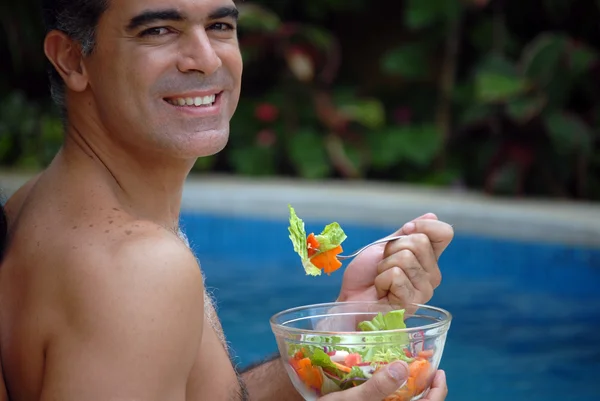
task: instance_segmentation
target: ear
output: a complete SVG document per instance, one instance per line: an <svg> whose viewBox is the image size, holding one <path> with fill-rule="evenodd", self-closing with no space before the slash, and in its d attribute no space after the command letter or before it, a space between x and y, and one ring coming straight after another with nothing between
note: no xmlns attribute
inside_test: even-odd
<svg viewBox="0 0 600 401"><path fill-rule="evenodd" d="M77 42L63 32L57 30L53 30L46 35L44 42L44 51L46 56L60 75L68 88L74 91L81 92L87 87L88 79L83 63L81 49Z"/></svg>

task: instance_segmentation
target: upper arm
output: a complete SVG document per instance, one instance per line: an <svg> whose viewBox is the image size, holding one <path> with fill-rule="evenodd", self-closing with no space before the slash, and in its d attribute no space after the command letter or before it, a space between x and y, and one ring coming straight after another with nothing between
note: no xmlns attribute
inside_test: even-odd
<svg viewBox="0 0 600 401"><path fill-rule="evenodd" d="M171 239L157 238L143 238L122 246L114 255L89 261L90 265L70 268L61 280L65 290L61 297L65 314L48 343L42 400L87 401L102 400L184 400L187 379L196 357L201 339L204 313L202 276L193 255L181 244Z"/></svg>

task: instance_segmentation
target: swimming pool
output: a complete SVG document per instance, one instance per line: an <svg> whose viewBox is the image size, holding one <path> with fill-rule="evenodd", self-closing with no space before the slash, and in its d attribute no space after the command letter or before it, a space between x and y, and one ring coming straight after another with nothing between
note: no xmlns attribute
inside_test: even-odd
<svg viewBox="0 0 600 401"><path fill-rule="evenodd" d="M561 400L596 401L600 399L600 249L510 241L458 233L440 261L444 281L430 303L448 309L454 316L441 366L447 373L450 392L447 400L478 401L534 401ZM277 351L268 321L272 314L288 307L335 300L342 275L307 277L300 266L287 236L287 222L271 219L229 217L187 212L182 217L182 224L207 276L207 286L218 302L218 310L227 338L235 352L235 360L241 368ZM370 227L343 223L348 236L345 248L351 250L387 234L396 227ZM307 220L307 230L319 230L328 222Z"/></svg>

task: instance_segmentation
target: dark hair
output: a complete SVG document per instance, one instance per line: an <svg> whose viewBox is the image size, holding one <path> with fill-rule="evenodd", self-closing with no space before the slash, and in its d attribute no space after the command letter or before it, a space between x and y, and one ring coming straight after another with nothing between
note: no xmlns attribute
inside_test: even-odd
<svg viewBox="0 0 600 401"><path fill-rule="evenodd" d="M63 32L80 44L83 56L89 55L94 51L95 45L96 28L101 15L105 12L108 7L108 0L43 0L42 7L44 23L46 32L53 30L58 30ZM51 64L49 67L49 76L51 97L61 110L62 114L66 116L65 96L65 89L63 80Z"/></svg>

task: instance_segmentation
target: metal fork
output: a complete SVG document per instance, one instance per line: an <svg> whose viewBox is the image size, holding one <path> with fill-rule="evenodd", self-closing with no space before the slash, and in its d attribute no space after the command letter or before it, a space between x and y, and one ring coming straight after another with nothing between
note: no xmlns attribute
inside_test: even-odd
<svg viewBox="0 0 600 401"><path fill-rule="evenodd" d="M380 239L369 244L349 255L336 255L337 259L340 260L344 260L349 259L355 257L371 246L399 239L406 237L406 235L401 235L399 236L394 236Z"/></svg>

